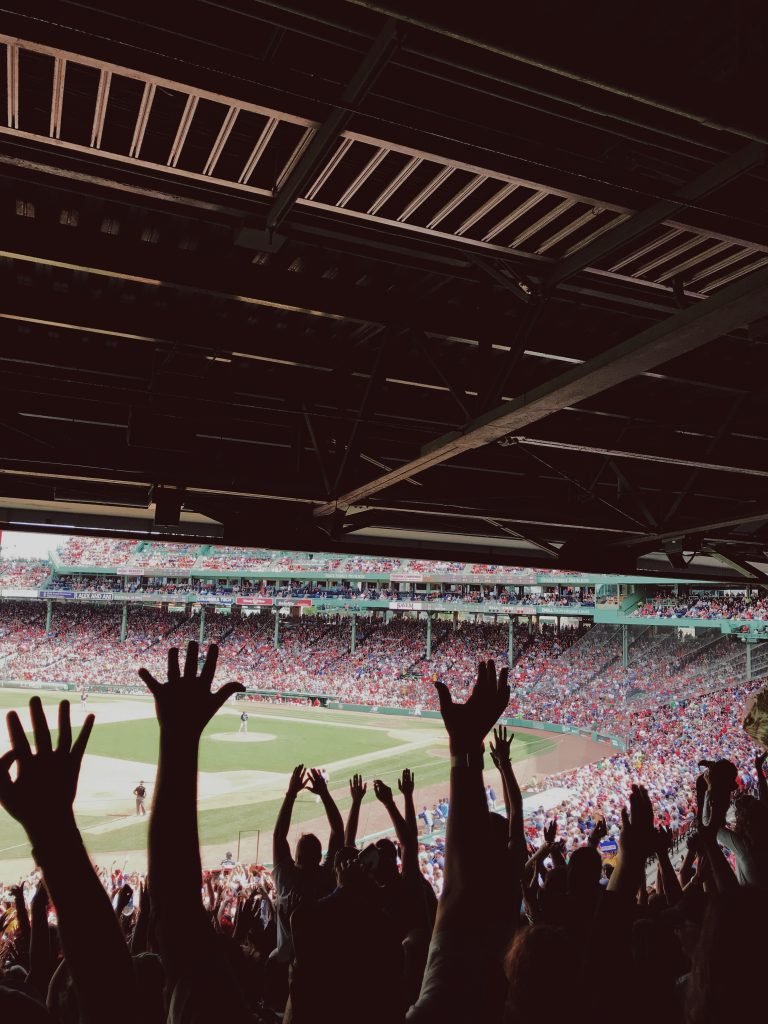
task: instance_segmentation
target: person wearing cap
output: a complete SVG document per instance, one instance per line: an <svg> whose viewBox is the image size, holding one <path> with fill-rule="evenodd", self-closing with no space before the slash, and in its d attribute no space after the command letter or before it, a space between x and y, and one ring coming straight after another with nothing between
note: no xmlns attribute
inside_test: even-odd
<svg viewBox="0 0 768 1024"><path fill-rule="evenodd" d="M133 794L135 796L136 806L136 816L146 815L145 803L146 793L146 789L143 781L140 781L137 787L134 789Z"/></svg>

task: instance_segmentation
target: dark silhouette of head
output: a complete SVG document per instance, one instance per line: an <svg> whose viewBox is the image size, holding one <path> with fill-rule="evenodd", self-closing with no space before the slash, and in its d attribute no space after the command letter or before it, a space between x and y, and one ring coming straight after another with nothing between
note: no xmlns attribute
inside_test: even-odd
<svg viewBox="0 0 768 1024"><path fill-rule="evenodd" d="M567 866L568 876L568 892L572 895L586 894L593 891L598 887L602 871L602 860L597 850L593 847L588 845L577 849L573 851Z"/></svg>
<svg viewBox="0 0 768 1024"><path fill-rule="evenodd" d="M375 844L379 854L378 864L375 873L375 881L380 885L386 885L398 880L399 874L397 863L397 849L394 843L390 839L383 838L378 840Z"/></svg>
<svg viewBox="0 0 768 1024"><path fill-rule="evenodd" d="M322 858L322 847L319 838L311 833L301 835L297 843L296 850L296 863L298 867L305 868L311 868L319 865Z"/></svg>
<svg viewBox="0 0 768 1024"><path fill-rule="evenodd" d="M542 925L523 928L516 935L505 958L505 972L509 983L504 1020L506 1024L525 1024L541 1015L542 993L546 993L547 1020L565 1019L572 1014L572 994L578 989L577 978L578 957L572 941L563 929ZM553 965L557 965L558 985L552 984Z"/></svg>

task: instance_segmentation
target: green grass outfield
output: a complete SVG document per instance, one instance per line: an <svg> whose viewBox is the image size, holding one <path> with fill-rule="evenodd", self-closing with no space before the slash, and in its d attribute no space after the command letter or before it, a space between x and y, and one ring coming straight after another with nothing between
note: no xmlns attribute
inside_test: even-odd
<svg viewBox="0 0 768 1024"><path fill-rule="evenodd" d="M395 787L398 774L406 767L414 769L418 788L448 781L449 770L444 729L439 720L275 705L249 704L249 731L275 737L261 742L226 742L213 736L238 732L240 705L222 710L207 728L201 745L200 768L202 773L262 772L250 786L246 775L245 791L229 787L225 776L210 781L224 788L219 799L205 799L200 813L201 845L230 844L242 830L272 830L289 774L295 763L327 767L346 760L361 760L358 769L366 780L380 777ZM126 762L139 765L156 765L158 730L153 718L120 717L123 710L127 717L148 706L144 699L91 696L87 705L98 716L84 764L81 796L87 806L89 786L97 784L87 763L88 756L99 755L99 776L108 777L110 765L120 772L131 771ZM78 818L88 848L94 855L108 851L146 850L146 819L136 820L125 803L131 792L122 790L114 795L121 810L81 813ZM24 856L29 847L18 823L0 809L0 861ZM550 750L556 741L532 734L518 734L511 750L516 761ZM300 795L293 817L295 823L317 817L323 812L311 794ZM345 788L338 801L343 813L349 805L345 781L356 769L353 763L331 771L331 789ZM0 690L0 709L25 707L34 691ZM39 691L50 722L54 724L60 694ZM4 723L0 722L0 753L9 747ZM72 709L75 730L81 717L78 708ZM99 710L113 720L99 723ZM373 798L370 790L363 809ZM394 751L408 743L411 749ZM361 835L366 823L361 817Z"/></svg>

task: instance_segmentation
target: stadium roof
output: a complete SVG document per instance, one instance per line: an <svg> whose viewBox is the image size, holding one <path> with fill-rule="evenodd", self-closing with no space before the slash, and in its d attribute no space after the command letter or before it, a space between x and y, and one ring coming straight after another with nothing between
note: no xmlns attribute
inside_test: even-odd
<svg viewBox="0 0 768 1024"><path fill-rule="evenodd" d="M0 43L1 380L0 518L5 526L116 531L289 548L451 557L610 572L651 571L767 581L768 220L765 110L744 100L763 93L767 10L755 4L718 2L509 5L244 0L120 5L29 1L5 6Z"/></svg>

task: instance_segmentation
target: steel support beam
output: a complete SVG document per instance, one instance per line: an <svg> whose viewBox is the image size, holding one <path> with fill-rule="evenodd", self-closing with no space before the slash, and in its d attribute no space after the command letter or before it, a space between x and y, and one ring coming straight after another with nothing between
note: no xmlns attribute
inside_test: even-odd
<svg viewBox="0 0 768 1024"><path fill-rule="evenodd" d="M315 516L329 515L337 509L359 503L408 477L413 477L462 453L496 441L508 434L540 420L566 407L573 406L659 365L697 349L727 332L768 314L768 270L763 269L719 292L711 298L682 311L543 385L469 423L463 430L445 435L423 449L418 457L315 509Z"/></svg>
<svg viewBox="0 0 768 1024"><path fill-rule="evenodd" d="M765 146L758 143L750 143L689 182L668 199L659 201L648 209L640 211L557 264L544 281L543 290L549 292L560 284L581 271L595 265L618 249L634 241L651 229L673 216L688 205L763 163L765 158Z"/></svg>
<svg viewBox="0 0 768 1024"><path fill-rule="evenodd" d="M322 166L342 132L354 115L357 105L364 98L399 45L400 28L396 20L387 19L378 35L343 93L339 106L335 107L322 126L318 129L304 153L280 189L266 215L267 232L273 231L279 227Z"/></svg>

